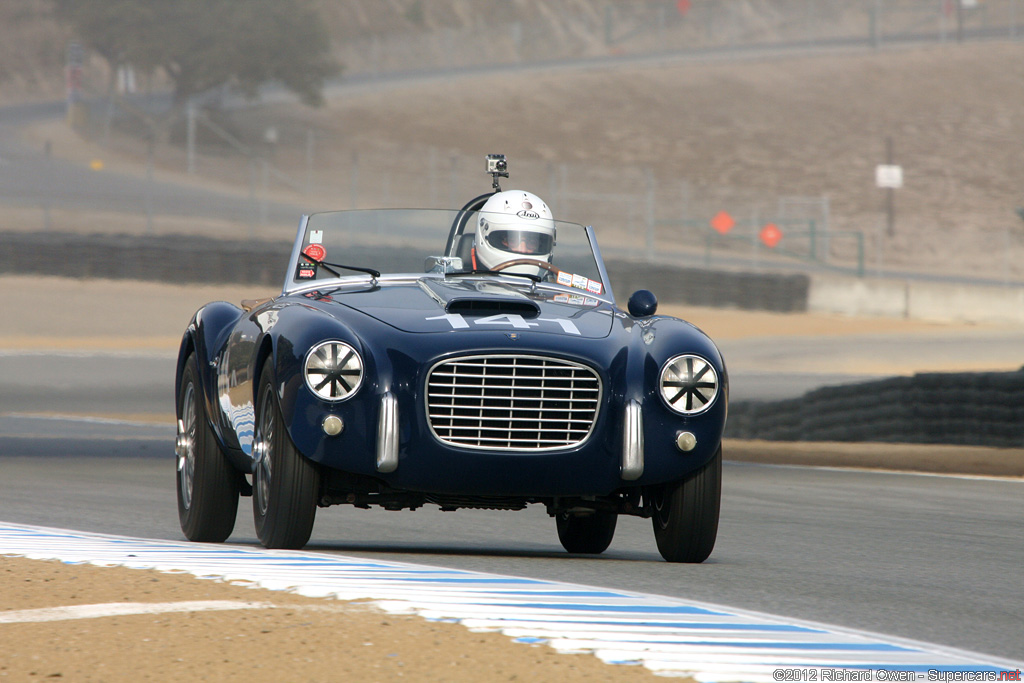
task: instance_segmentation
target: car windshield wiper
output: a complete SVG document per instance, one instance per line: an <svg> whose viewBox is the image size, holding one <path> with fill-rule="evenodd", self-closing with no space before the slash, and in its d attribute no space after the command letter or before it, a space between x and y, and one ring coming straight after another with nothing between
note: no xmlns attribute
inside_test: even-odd
<svg viewBox="0 0 1024 683"><path fill-rule="evenodd" d="M486 275L509 276L515 276L524 277L536 283L544 282L544 278L536 275L525 273L510 272L487 269L475 269L466 271L456 271L444 274L447 277L473 275Z"/></svg>
<svg viewBox="0 0 1024 683"><path fill-rule="evenodd" d="M326 269L332 274L337 277L342 277L341 273L337 269L346 269L369 274L374 278L380 278L381 272L375 269L327 262L315 259L305 254L301 254L301 257Z"/></svg>

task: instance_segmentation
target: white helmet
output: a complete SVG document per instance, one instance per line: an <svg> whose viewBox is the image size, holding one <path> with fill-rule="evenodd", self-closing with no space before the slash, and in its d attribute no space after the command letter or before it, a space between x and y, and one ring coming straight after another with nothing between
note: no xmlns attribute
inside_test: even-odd
<svg viewBox="0 0 1024 683"><path fill-rule="evenodd" d="M503 263L520 258L527 258L549 263L555 242L555 226L552 214L545 202L530 192L513 190L494 193L484 204L478 215L475 244L476 267L491 269ZM535 265L516 265L503 270L505 272L545 276L545 270Z"/></svg>

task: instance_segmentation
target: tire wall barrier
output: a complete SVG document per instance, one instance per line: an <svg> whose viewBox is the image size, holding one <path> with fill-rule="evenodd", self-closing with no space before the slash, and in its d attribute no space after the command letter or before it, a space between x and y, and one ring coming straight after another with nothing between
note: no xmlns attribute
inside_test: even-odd
<svg viewBox="0 0 1024 683"><path fill-rule="evenodd" d="M131 279L179 283L245 283L267 285L281 285L292 242L228 241L194 236L82 235L70 233L2 232L0 236L0 274L41 274L81 278ZM651 289L660 301L705 306L788 312L808 310L809 277L802 275L780 275L680 268L614 260L606 263L614 292L622 307L636 289ZM383 271L389 270L389 264L380 261L380 255L375 255L372 264L351 252L346 259L353 265L369 265ZM391 250L396 262L418 262L402 250Z"/></svg>
<svg viewBox="0 0 1024 683"><path fill-rule="evenodd" d="M278 284L282 282L291 244L282 242L232 242L193 236L82 235L67 233L7 233L0 233L0 273L16 275L37 274L80 278L130 279L178 283L235 283Z"/></svg>
<svg viewBox="0 0 1024 683"><path fill-rule="evenodd" d="M886 442L969 445L1009 448L1024 447L1024 372L1024 368L1014 372L927 373L855 384L816 389L797 399L771 402L731 403L725 435L730 438L795 441Z"/></svg>

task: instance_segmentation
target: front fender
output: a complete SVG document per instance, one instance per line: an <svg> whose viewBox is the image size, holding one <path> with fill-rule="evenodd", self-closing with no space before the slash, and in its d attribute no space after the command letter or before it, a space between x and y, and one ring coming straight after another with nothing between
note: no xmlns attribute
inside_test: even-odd
<svg viewBox="0 0 1024 683"><path fill-rule="evenodd" d="M677 478L680 465L687 471L694 471L712 459L721 444L728 412L728 375L724 360L717 347L709 337L688 322L667 315L638 320L634 327L633 349L640 347L644 351L634 355L642 358L643 371L633 376L644 379L635 384L644 386L642 398L645 466L641 483L660 483ZM660 377L661 368L670 359L681 354L692 354L702 357L711 364L719 378L719 393L710 407L697 415L688 416L677 413L668 406L661 396ZM684 430L696 436L697 445L692 451L683 453L675 445L676 436Z"/></svg>
<svg viewBox="0 0 1024 683"><path fill-rule="evenodd" d="M322 438L320 433L309 434L296 432L297 425L307 422L300 414L307 410L322 410L328 405L313 396L305 386L303 367L307 352L321 341L335 340L348 343L360 354L364 367L364 386L359 390L360 397L378 394L380 386L391 386L394 372L385 349L370 348L352 324L344 322L311 306L297 306L293 304L279 308L273 327L264 331L270 342L273 358L275 390L285 422L295 444L304 452L308 452L310 439ZM368 318L360 320L365 326L383 327L379 322ZM344 404L364 405L362 401L345 401ZM343 404L329 404L329 407L337 407ZM260 367L253 367L254 372L259 372Z"/></svg>

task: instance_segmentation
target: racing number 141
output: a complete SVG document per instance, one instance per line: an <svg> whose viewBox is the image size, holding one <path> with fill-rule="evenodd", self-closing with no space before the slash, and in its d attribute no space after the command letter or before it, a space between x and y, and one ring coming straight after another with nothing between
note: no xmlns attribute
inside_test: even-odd
<svg viewBox="0 0 1024 683"><path fill-rule="evenodd" d="M520 314L500 314L472 319L473 325L486 325L509 326L515 329L528 329L539 326L543 322L553 323L559 325L565 334L581 335L573 321L562 318L537 318L535 323L525 320ZM470 327L470 323L460 314L456 313L425 318L428 320L445 320L455 329L466 329Z"/></svg>

